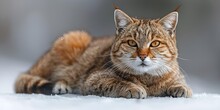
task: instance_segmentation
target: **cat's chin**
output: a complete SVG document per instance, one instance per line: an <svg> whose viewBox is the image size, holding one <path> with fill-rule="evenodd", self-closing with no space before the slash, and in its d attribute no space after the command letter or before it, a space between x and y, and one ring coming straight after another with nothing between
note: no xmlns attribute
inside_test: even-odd
<svg viewBox="0 0 220 110"><path fill-rule="evenodd" d="M156 66L142 65L138 65L140 66L132 67L135 72L132 74L141 75L148 74L154 76L160 76L168 72L169 70L166 68L160 66Z"/></svg>

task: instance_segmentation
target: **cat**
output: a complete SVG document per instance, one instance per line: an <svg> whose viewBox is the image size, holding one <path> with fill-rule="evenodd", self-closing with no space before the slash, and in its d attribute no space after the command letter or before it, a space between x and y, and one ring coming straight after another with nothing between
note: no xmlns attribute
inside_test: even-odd
<svg viewBox="0 0 220 110"><path fill-rule="evenodd" d="M83 31L74 31L66 34L57 40L55 42L50 50L40 58L40 60L29 70L18 77L15 86L16 93L39 93L48 95L53 94L70 94L93 95L112 97L118 97L144 99L149 96L164 97L164 96L179 97L183 97L188 98L192 96L192 92L191 88L187 86L183 75L180 71L177 60L178 54L176 44L176 28L178 20L178 12L174 11L159 19L139 19L128 16L126 13L119 9L115 9L114 14L114 19L116 28L116 32L115 36L99 38L93 38L87 33Z"/></svg>

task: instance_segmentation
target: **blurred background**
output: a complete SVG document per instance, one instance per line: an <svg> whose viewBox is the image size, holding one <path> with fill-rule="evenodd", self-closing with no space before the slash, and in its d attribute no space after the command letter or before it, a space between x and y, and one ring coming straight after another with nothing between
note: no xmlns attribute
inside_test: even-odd
<svg viewBox="0 0 220 110"><path fill-rule="evenodd" d="M219 12L220 8L220 1L216 0L0 0L0 86L1 88L0 93L13 93L13 84L18 74L28 69L44 52L50 48L53 41L63 34L73 30L86 30L95 37L110 35L114 35L115 31L113 16L114 9L112 4L115 3L124 11L131 16L139 18L157 18L162 17L172 11L179 5L181 5L179 12L179 21L177 29L177 39L179 51L179 58L180 65L189 85L192 87L195 93L220 93L220 35L220 16Z"/></svg>

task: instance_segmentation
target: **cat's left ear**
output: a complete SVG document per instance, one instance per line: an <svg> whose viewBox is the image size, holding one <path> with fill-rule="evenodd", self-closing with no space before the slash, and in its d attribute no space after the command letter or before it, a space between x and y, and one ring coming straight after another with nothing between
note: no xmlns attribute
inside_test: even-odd
<svg viewBox="0 0 220 110"><path fill-rule="evenodd" d="M169 32L171 32L171 34L175 32L178 21L178 12L172 12L170 13L164 17L159 20L159 22L164 28L166 30Z"/></svg>
<svg viewBox="0 0 220 110"><path fill-rule="evenodd" d="M134 22L133 21L131 18L132 17L130 17L125 13L122 11L118 9L117 8L114 12L114 19L116 28L119 32L122 28L123 29L130 24Z"/></svg>

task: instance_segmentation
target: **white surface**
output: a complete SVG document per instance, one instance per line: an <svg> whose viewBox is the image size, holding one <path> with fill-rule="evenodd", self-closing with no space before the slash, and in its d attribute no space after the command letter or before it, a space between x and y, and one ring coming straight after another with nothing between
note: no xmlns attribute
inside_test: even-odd
<svg viewBox="0 0 220 110"><path fill-rule="evenodd" d="M134 99L114 98L110 98L94 96L82 96L72 95L52 96L38 95L34 94L32 95L18 94L14 94L13 88L14 82L18 74L27 70L31 65L30 63L18 61L14 59L11 59L7 57L0 57L0 69L1 67L0 76L1 74L0 81L0 110L220 110L220 94L196 94L191 98L188 99L184 98L174 98L164 97L166 98L151 97L141 100Z"/></svg>
<svg viewBox="0 0 220 110"><path fill-rule="evenodd" d="M73 95L53 96L37 95L9 94L0 94L0 106L1 110L220 110L220 95L208 94L197 94L192 97L194 98L185 99L187 98L174 98L166 97L164 98L150 97L146 99L139 99L141 100L135 99L113 98L100 97L96 96L81 96Z"/></svg>

